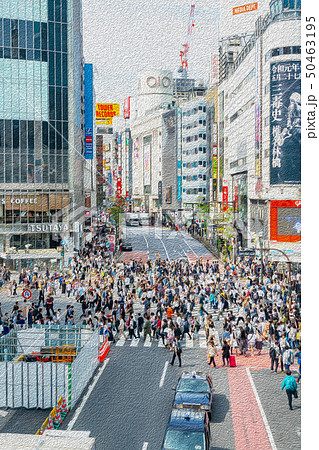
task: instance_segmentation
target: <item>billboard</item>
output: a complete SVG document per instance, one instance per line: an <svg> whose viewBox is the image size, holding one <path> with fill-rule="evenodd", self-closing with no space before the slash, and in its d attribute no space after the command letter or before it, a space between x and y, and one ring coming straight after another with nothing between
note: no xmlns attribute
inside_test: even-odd
<svg viewBox="0 0 319 450"><path fill-rule="evenodd" d="M270 236L271 240L282 242L294 242L301 241L301 201L297 200L287 201L271 201L270 206Z"/></svg>
<svg viewBox="0 0 319 450"><path fill-rule="evenodd" d="M245 4L247 5L238 6L233 8L233 15L244 13L257 10L258 8L258 2L253 2L255 3Z"/></svg>
<svg viewBox="0 0 319 450"><path fill-rule="evenodd" d="M108 118L112 118L115 116L119 116L120 114L120 105L116 103L97 103L96 106L96 120L98 121L100 120L104 120Z"/></svg>
<svg viewBox="0 0 319 450"><path fill-rule="evenodd" d="M301 184L301 61L284 61L286 62L272 63L270 69L270 134L270 184L274 185L283 184Z"/></svg>
<svg viewBox="0 0 319 450"><path fill-rule="evenodd" d="M130 118L130 101L131 97L130 96L128 97L124 100L124 110L123 114L125 120L126 119Z"/></svg>
<svg viewBox="0 0 319 450"><path fill-rule="evenodd" d="M85 149L84 153L85 159L93 159L93 64L85 64L84 69L84 100L85 120Z"/></svg>
<svg viewBox="0 0 319 450"><path fill-rule="evenodd" d="M255 95L255 154L255 176L261 176L261 135L260 112L260 72L261 68L260 59L260 41L258 38L256 42L255 57L256 74Z"/></svg>
<svg viewBox="0 0 319 450"><path fill-rule="evenodd" d="M97 120L99 121L96 121L97 126L98 125L109 125L109 126L113 125L113 117L109 118L107 118L102 121Z"/></svg>

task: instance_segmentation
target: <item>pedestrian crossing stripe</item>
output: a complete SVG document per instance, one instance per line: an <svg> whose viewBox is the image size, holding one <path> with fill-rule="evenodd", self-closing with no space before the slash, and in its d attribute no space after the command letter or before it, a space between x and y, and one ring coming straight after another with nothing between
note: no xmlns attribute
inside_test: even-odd
<svg viewBox="0 0 319 450"><path fill-rule="evenodd" d="M144 343L144 347L150 347L152 345L152 341L151 340L146 338L145 342Z"/></svg>
<svg viewBox="0 0 319 450"><path fill-rule="evenodd" d="M194 343L193 339L187 339L186 337L186 348L193 348L194 344Z"/></svg>
<svg viewBox="0 0 319 450"><path fill-rule="evenodd" d="M122 336L115 344L116 347L123 347L128 341L128 346L135 348L138 347L142 347L142 346L147 348L156 346L160 348L165 348L161 338L157 340L153 338L151 342L148 336L145 341L141 338L133 339L132 341L126 340ZM181 341L181 345L183 348L190 349L195 347L206 348L206 344L207 346L205 335L199 337L199 339L194 339L194 337L191 339L187 336L185 340Z"/></svg>

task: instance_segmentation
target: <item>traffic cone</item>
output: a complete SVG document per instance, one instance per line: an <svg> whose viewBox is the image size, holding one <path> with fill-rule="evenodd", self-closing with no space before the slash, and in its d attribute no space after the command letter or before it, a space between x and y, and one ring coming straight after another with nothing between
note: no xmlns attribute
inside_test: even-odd
<svg viewBox="0 0 319 450"><path fill-rule="evenodd" d="M51 413L48 418L48 423L47 428L48 430L53 429L54 429L54 425L51 417Z"/></svg>
<svg viewBox="0 0 319 450"><path fill-rule="evenodd" d="M63 395L62 399L61 410L61 415L64 420L65 417L68 413L68 411L65 397Z"/></svg>
<svg viewBox="0 0 319 450"><path fill-rule="evenodd" d="M57 405L56 409L56 413L53 421L54 427L54 428L58 428L62 422L62 419L59 407Z"/></svg>

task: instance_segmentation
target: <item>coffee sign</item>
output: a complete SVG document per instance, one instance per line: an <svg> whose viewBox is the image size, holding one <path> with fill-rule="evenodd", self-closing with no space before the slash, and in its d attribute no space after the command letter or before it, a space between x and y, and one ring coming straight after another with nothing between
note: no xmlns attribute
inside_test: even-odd
<svg viewBox="0 0 319 450"><path fill-rule="evenodd" d="M38 199L36 198L38 197L14 197L9 200L11 204L37 204ZM2 204L5 205L8 200L4 196L1 200Z"/></svg>

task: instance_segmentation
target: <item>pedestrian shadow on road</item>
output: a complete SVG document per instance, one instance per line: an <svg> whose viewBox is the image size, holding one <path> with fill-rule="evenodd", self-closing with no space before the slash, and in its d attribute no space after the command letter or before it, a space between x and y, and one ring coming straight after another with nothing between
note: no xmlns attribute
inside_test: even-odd
<svg viewBox="0 0 319 450"><path fill-rule="evenodd" d="M225 418L226 415L229 410L230 406L230 403L225 394L214 394L213 396L212 417L211 422L214 423L220 423L224 422Z"/></svg>

